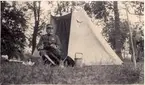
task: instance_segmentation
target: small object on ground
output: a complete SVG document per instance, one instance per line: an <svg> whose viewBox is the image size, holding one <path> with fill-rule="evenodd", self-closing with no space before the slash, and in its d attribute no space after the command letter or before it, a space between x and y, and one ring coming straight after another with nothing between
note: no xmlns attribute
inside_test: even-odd
<svg viewBox="0 0 145 85"><path fill-rule="evenodd" d="M24 62L16 59L9 59L9 62Z"/></svg>
<svg viewBox="0 0 145 85"><path fill-rule="evenodd" d="M8 55L2 55L2 59L3 58L7 60L8 60Z"/></svg>
<svg viewBox="0 0 145 85"><path fill-rule="evenodd" d="M22 63L24 65L28 65L32 66L36 63L31 61L32 60L25 61L27 62L15 59L9 59L9 62L15 62Z"/></svg>
<svg viewBox="0 0 145 85"><path fill-rule="evenodd" d="M75 65L79 67L83 67L83 64L82 59L83 57L83 53L81 53L77 52L76 54L75 52Z"/></svg>
<svg viewBox="0 0 145 85"><path fill-rule="evenodd" d="M27 65L33 66L35 63L36 62L33 62L30 60L26 62L22 62L22 64Z"/></svg>
<svg viewBox="0 0 145 85"><path fill-rule="evenodd" d="M59 67L64 68L64 61L60 61Z"/></svg>

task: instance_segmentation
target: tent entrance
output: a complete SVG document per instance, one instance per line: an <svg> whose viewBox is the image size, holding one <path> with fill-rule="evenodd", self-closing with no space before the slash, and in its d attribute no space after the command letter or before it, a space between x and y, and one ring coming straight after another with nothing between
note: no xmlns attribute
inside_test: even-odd
<svg viewBox="0 0 145 85"><path fill-rule="evenodd" d="M70 14L63 16L59 17L51 16L51 22L53 26L56 30L56 34L57 34L59 38L61 43L62 53L62 57L65 58L67 56L68 50L69 39L70 31L71 18L71 14Z"/></svg>

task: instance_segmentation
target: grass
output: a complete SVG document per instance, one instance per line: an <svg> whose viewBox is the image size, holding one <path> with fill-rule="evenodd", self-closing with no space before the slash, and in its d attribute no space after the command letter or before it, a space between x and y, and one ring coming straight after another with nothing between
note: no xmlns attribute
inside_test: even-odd
<svg viewBox="0 0 145 85"><path fill-rule="evenodd" d="M26 66L19 63L15 63L3 62L2 61L1 68L0 82L4 84L37 84L35 83L44 84L48 83L55 84L137 84L135 83L143 84L144 82L144 74L143 67L144 69L143 63L137 63L137 70L133 69L133 65L132 63L128 63L121 65L115 65L91 66L86 66L82 68L74 67L68 67L64 68L56 67L49 67L48 65L44 65L42 64L40 59L33 59L37 64L33 66Z"/></svg>

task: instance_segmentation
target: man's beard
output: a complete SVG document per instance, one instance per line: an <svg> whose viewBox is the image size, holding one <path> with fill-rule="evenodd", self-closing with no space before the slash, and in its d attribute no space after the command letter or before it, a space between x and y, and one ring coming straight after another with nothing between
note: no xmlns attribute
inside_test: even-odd
<svg viewBox="0 0 145 85"><path fill-rule="evenodd" d="M54 33L48 33L48 35L54 35Z"/></svg>

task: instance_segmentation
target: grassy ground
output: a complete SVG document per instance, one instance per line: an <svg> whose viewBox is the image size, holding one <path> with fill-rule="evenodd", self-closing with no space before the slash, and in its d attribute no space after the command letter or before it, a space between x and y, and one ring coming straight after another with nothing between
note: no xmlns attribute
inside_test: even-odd
<svg viewBox="0 0 145 85"><path fill-rule="evenodd" d="M137 68L135 71L133 68L133 64L129 63L125 63L124 65L119 66L115 65L101 66L86 66L82 68L72 67L61 68L59 67L50 67L46 65L41 64L41 62L37 60L37 64L33 66L26 66L19 63L15 63L3 62L2 61L1 68L0 82L4 84L10 83L13 84L35 84L37 83L42 84L46 83L57 84L97 84L131 84L138 83L143 84L144 82L144 78L143 63L137 63Z"/></svg>

